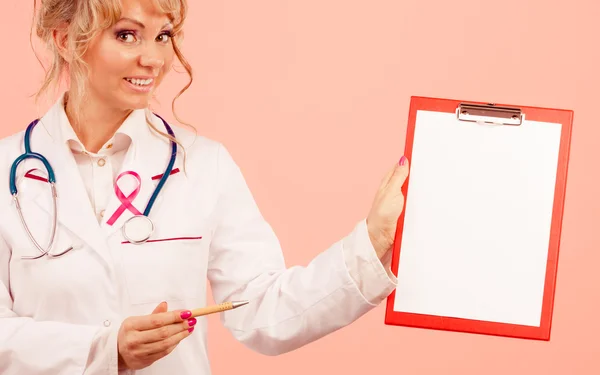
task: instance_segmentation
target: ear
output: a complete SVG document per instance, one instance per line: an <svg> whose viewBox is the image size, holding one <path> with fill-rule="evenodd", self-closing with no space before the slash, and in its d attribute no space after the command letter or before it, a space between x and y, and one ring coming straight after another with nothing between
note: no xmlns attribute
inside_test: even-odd
<svg viewBox="0 0 600 375"><path fill-rule="evenodd" d="M58 28L52 31L52 38L55 46L58 52L62 58L66 61L70 63L72 58L72 56L69 50L67 45L68 41L68 24L63 24Z"/></svg>

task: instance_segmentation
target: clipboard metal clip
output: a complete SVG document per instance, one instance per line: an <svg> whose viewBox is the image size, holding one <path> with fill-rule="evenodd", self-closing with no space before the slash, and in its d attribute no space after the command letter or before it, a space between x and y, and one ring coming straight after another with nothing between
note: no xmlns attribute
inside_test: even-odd
<svg viewBox="0 0 600 375"><path fill-rule="evenodd" d="M518 126L522 124L524 115L519 108L499 107L494 104L489 104L483 105L475 104L461 103L458 107L456 112L458 121L465 121L474 122L482 124L503 125L507 125Z"/></svg>

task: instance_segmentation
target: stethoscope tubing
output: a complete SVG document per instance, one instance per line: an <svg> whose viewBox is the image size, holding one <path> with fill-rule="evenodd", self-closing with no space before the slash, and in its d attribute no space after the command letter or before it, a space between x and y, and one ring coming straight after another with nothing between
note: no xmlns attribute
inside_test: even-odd
<svg viewBox="0 0 600 375"><path fill-rule="evenodd" d="M38 123L40 119L36 119L27 126L24 137L24 153L17 157L11 166L9 180L9 186L10 192L13 197L20 220L28 236L36 248L40 251L40 255L34 256L23 256L22 259L38 259L46 255L52 258L57 258L67 253L74 248L72 246L58 254L52 254L49 252L53 245L55 240L57 225L57 194L55 185L56 181L56 177L53 169L49 162L43 155L31 151L31 134L34 128ZM51 235L47 247L43 248L34 237L24 217L18 198L18 190L16 184L16 177L17 169L20 163L29 158L38 159L44 166L48 175L48 182L50 186L53 202L53 218ZM147 204L143 214L149 220L148 216L160 192L164 186L172 171L176 160L177 150L177 143L171 139L171 153L169 162L166 169ZM169 135L175 140L175 135L172 129L167 122L159 115L155 114L163 123Z"/></svg>

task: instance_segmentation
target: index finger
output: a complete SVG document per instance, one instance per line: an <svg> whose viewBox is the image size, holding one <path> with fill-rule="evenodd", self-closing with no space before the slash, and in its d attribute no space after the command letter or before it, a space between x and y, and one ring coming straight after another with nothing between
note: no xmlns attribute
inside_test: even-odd
<svg viewBox="0 0 600 375"><path fill-rule="evenodd" d="M140 316L135 319L132 323L132 328L139 331L149 330L158 328L163 326L180 323L190 318L192 314L190 310L175 310L169 312L157 313L144 316Z"/></svg>

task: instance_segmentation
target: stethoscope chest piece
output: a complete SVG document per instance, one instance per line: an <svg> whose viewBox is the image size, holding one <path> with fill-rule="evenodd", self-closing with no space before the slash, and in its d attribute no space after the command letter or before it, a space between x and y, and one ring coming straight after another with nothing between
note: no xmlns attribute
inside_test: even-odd
<svg viewBox="0 0 600 375"><path fill-rule="evenodd" d="M152 221L146 216L142 215L137 215L128 219L124 224L122 230L123 235L126 240L133 244L141 244L146 242L150 237L154 231L154 225Z"/></svg>

